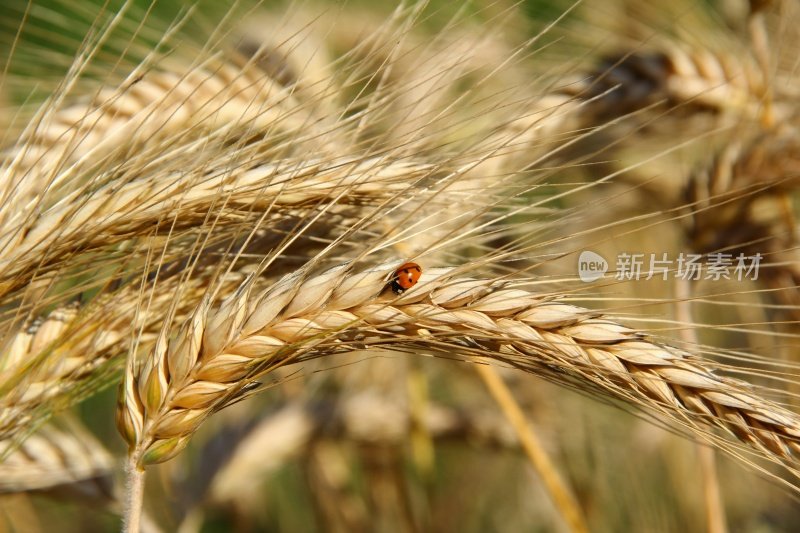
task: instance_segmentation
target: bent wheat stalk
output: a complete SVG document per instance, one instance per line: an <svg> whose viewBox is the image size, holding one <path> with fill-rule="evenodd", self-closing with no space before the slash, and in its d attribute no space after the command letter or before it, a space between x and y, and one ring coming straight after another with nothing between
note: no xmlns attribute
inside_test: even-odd
<svg viewBox="0 0 800 533"><path fill-rule="evenodd" d="M759 396L743 382L714 374L706 364L683 350L653 342L644 335L587 310L489 280L456 278L452 269L427 269L418 285L397 298L385 289L397 263L350 274L351 263L314 275L303 269L286 277L258 295L252 295L247 282L213 311L206 298L171 340L165 327L152 353L140 365L130 357L117 413L118 427L129 444L132 461L138 469L170 459L183 449L196 429L210 415L241 398L255 378L283 365L365 347L377 346L461 357L479 363L491 358L531 373L572 378L627 402L652 407L705 437L708 425L719 427L756 449L764 457L783 464L800 451L800 417Z"/></svg>

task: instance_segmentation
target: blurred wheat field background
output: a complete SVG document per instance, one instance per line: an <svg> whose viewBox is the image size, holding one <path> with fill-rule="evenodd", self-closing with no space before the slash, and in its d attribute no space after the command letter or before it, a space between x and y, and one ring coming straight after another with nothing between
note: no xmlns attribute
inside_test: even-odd
<svg viewBox="0 0 800 533"><path fill-rule="evenodd" d="M439 2L236 2L7 0L0 10L0 125L0 502L2 531L705 531L780 532L800 529L800 419L798 362L800 304L795 182L798 178L798 8L793 0ZM393 290L396 271L407 261L421 266L421 279L405 291ZM598 279L585 279L585 258L608 263ZM688 256L701 275L686 275Z"/></svg>

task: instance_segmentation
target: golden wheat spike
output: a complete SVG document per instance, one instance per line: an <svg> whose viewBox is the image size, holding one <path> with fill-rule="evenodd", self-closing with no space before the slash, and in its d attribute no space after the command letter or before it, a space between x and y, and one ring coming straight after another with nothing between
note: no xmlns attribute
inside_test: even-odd
<svg viewBox="0 0 800 533"><path fill-rule="evenodd" d="M52 489L62 485L66 486L75 485L76 492L98 492L97 497L111 498L111 482L110 477L113 471L113 457L91 433L74 419L69 418L57 424L48 424L26 440L20 447L11 450L9 441L2 443L0 454L4 459L0 464L0 492L17 492Z"/></svg>
<svg viewBox="0 0 800 533"><path fill-rule="evenodd" d="M753 256L758 253L764 258L759 281L771 289L767 296L784 305L783 311L796 320L799 315L796 308L800 303L797 288L800 277L798 262L797 232L794 212L791 206L791 193L797 188L800 165L798 154L800 147L800 134L790 125L760 134L748 142L731 142L708 164L692 174L685 188L684 197L690 215L686 219L685 230L686 240L695 251L705 253L724 251L734 257L738 254Z"/></svg>
<svg viewBox="0 0 800 533"><path fill-rule="evenodd" d="M14 147L5 153L0 192L0 202L3 206L2 221L7 222L20 212L21 207L36 204L47 191L80 179L82 173L95 168L100 161L113 161L129 149L182 138L191 132L211 131L238 127L261 131L312 127L315 121L309 119L307 110L293 99L289 89L281 86L252 64L237 66L235 61L214 61L212 57L203 68L162 70L130 75L131 79L118 86L101 89L88 104L75 104L62 109L47 107L39 126L23 136ZM74 184L65 189L75 189Z"/></svg>
<svg viewBox="0 0 800 533"><path fill-rule="evenodd" d="M326 201L343 204L373 202L395 196L412 182L432 171L430 164L351 158L339 160L317 161L311 160L264 163L231 171L225 168L212 169L188 179L177 172L157 175L123 184L112 183L86 195L69 195L30 223L16 227L9 225L0 236L0 295L27 283L34 273L41 275L46 267L78 252L87 253L138 235L148 235L163 220L176 221L162 230L171 232L202 226L210 218L216 217L217 225L240 224L243 216L265 210L292 210Z"/></svg>
<svg viewBox="0 0 800 533"><path fill-rule="evenodd" d="M603 58L595 70L562 90L577 97L590 100L586 110L596 115L595 120L605 120L658 104L665 104L671 108L681 106L680 113L689 114L699 111L726 112L739 116L759 118L766 87L763 76L752 58L738 56L733 57L703 49L690 49L678 43L652 51L634 50ZM783 105L781 113L789 112Z"/></svg>
<svg viewBox="0 0 800 533"><path fill-rule="evenodd" d="M396 265L383 265L351 275L346 264L316 275L297 271L258 295L252 295L246 283L214 310L204 301L171 341L163 336L141 366L129 362L117 416L119 428L140 468L175 457L206 417L238 398L255 377L283 365L363 347L373 346L420 349L455 354L476 362L492 358L532 373L565 373L623 401L649 405L699 433L709 424L725 429L773 460L790 462L799 451L800 417L759 396L744 383L717 375L701 361L682 350L650 341L644 334L575 306L547 301L528 291L501 287L489 280L452 278L449 269L427 269L418 285L397 298L385 289Z"/></svg>
<svg viewBox="0 0 800 533"><path fill-rule="evenodd" d="M138 350L151 349L165 316L171 314L179 319L184 318L212 280L218 283L223 294L239 286L246 277L236 270L220 274L214 268L197 269L195 276L178 284L179 280L167 275L142 287L132 283L80 305L73 303L56 309L7 335L0 360L0 440L14 442L47 419L51 414L83 399L84 390L108 368L119 366L122 357L131 347L131 337L135 334ZM245 260L238 267L249 268Z"/></svg>

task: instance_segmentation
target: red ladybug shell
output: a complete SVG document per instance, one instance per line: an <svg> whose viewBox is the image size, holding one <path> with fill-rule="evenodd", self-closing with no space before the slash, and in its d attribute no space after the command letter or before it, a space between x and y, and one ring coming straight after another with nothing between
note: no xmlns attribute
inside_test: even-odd
<svg viewBox="0 0 800 533"><path fill-rule="evenodd" d="M397 294L401 294L406 290L414 286L419 280L422 272L421 268L417 263L409 262L400 266L396 271L393 277L391 285L392 290Z"/></svg>

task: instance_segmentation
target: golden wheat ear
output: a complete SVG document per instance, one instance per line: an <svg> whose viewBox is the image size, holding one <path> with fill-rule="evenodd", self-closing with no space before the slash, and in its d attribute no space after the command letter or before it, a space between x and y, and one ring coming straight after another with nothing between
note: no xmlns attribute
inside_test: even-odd
<svg viewBox="0 0 800 533"><path fill-rule="evenodd" d="M796 321L800 315L797 308L800 303L797 289L800 279L796 219L791 197L797 188L800 165L798 154L800 147L800 135L794 127L784 126L763 133L746 142L734 141L723 148L710 163L702 167L690 176L684 191L685 209L690 215L684 219L684 230L687 243L694 251L705 254L723 252L735 257L741 254L760 257L762 262L758 283L768 289L765 296L781 306L781 313Z"/></svg>
<svg viewBox="0 0 800 533"><path fill-rule="evenodd" d="M0 452L5 458L0 465L2 476L0 492L51 491L60 492L66 496L71 495L85 497L108 503L114 500L112 475L114 470L114 460L110 452L85 428L76 420L70 417L61 417L58 421L47 425L38 431L17 448L11 448L11 440L3 443L4 452Z"/></svg>
<svg viewBox="0 0 800 533"><path fill-rule="evenodd" d="M644 51L632 51L603 58L598 67L579 83L564 90L592 102L587 107L590 112L596 113L599 120L617 117L649 106L664 105L671 107L680 107L678 113L691 114L704 111L720 113L726 112L757 119L765 91L765 82L754 61L747 58L725 56L706 50L685 50L682 46L675 44L662 50Z"/></svg>
<svg viewBox="0 0 800 533"><path fill-rule="evenodd" d="M139 468L175 457L206 418L235 398L254 378L283 365L351 350L355 346L422 350L459 356L472 361L497 360L531 373L566 377L584 383L592 390L656 410L708 438L707 425L719 427L755 448L761 455L778 462L792 461L799 450L800 417L757 395L745 383L716 375L699 359L690 356L687 352L651 341L643 334L584 309L543 299L522 289L503 288L490 280L454 278L449 269L426 269L419 283L397 298L386 290L395 265L385 265L351 275L347 264L318 274L298 271L255 297L245 284L215 310L204 302L174 336L164 336L141 366L129 363L118 409L118 425Z"/></svg>

